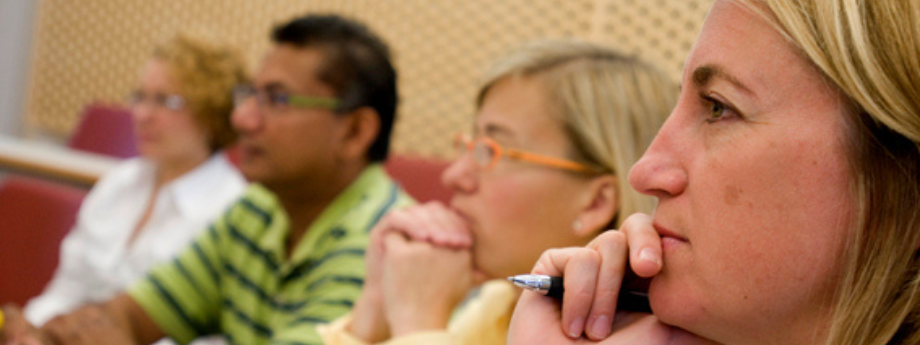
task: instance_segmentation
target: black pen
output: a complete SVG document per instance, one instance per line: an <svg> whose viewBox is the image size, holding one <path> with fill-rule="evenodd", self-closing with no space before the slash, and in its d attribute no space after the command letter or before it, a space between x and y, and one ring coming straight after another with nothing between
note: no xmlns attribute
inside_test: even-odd
<svg viewBox="0 0 920 345"><path fill-rule="evenodd" d="M525 274L508 277L507 279L515 285L521 288L539 293L556 299L561 301L564 294L563 278L544 275ZM623 290L619 295L617 305L617 310L625 310L639 312L652 313L646 292L629 291Z"/></svg>

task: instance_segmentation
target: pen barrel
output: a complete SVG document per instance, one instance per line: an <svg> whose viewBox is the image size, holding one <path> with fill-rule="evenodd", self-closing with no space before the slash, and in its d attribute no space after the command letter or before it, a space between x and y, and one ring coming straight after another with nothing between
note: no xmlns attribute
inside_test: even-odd
<svg viewBox="0 0 920 345"><path fill-rule="evenodd" d="M563 278L559 277L550 277L550 285L549 289L546 294L547 296L561 300L564 294L564 287Z"/></svg>
<svg viewBox="0 0 920 345"><path fill-rule="evenodd" d="M643 293L637 293L626 291L621 291L618 298L617 306L617 310L623 310L646 313L653 313L647 295Z"/></svg>

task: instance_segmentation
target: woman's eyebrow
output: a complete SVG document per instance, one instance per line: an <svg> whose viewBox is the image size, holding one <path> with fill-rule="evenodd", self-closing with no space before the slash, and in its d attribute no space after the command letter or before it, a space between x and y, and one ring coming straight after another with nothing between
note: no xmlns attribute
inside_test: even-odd
<svg viewBox="0 0 920 345"><path fill-rule="evenodd" d="M498 124L489 123L485 125L483 130L483 134L490 137L499 136L514 137L513 132L507 128Z"/></svg>
<svg viewBox="0 0 920 345"><path fill-rule="evenodd" d="M486 124L484 129L483 130L484 134L489 135L506 133L510 134L512 132L508 130L508 129L501 125L492 123L488 123L490 124Z"/></svg>
<svg viewBox="0 0 920 345"><path fill-rule="evenodd" d="M692 80L694 85L698 88L703 88L712 83L713 80L717 79L721 79L728 82L738 89L752 97L756 97L756 95L743 83L737 78L725 71L725 69L717 65L703 65L695 69L692 74Z"/></svg>

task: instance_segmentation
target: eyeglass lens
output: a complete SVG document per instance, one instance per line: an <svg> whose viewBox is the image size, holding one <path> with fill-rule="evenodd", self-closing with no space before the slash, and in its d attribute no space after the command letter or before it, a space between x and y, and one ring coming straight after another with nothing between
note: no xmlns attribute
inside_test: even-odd
<svg viewBox="0 0 920 345"><path fill-rule="evenodd" d="M157 94L149 95L139 91L137 91L128 96L128 104L131 106L137 106L143 103L148 102L153 105L171 110L181 110L185 105L185 99L178 95Z"/></svg>
<svg viewBox="0 0 920 345"><path fill-rule="evenodd" d="M480 167L488 167L491 163L494 158L495 154L493 147L482 140L475 140L473 144L473 155L476 162Z"/></svg>
<svg viewBox="0 0 920 345"><path fill-rule="evenodd" d="M238 107L251 97L255 95L257 103L260 107L264 107L270 109L276 109L282 106L288 106L290 97L289 95L265 90L260 90L250 85L241 85L234 88L234 106Z"/></svg>

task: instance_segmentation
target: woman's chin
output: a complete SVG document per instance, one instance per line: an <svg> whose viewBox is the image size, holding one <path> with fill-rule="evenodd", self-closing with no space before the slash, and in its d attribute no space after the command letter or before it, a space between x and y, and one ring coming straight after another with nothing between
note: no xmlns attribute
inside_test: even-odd
<svg viewBox="0 0 920 345"><path fill-rule="evenodd" d="M495 279L497 278L477 268L475 268L474 267L472 281L473 279L473 285L477 286L482 284L490 280Z"/></svg>
<svg viewBox="0 0 920 345"><path fill-rule="evenodd" d="M663 322L673 326L680 327L687 326L681 322L688 319L693 319L691 303L693 299L687 295L688 289L676 289L668 283L667 277L658 276L652 279L649 289L649 302L655 315Z"/></svg>
<svg viewBox="0 0 920 345"><path fill-rule="evenodd" d="M150 143L141 142L137 144L137 148L139 156L149 159L156 159L159 155L158 151L155 146Z"/></svg>

